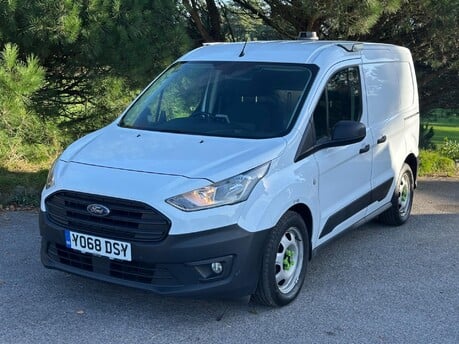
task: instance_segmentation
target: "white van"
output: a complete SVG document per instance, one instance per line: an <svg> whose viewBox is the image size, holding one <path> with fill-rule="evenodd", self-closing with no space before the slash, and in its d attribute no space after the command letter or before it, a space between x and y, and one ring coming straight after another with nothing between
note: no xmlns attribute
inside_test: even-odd
<svg viewBox="0 0 459 344"><path fill-rule="evenodd" d="M286 305L297 296L304 281L307 264L316 249L345 230L376 217L389 224L400 225L409 218L418 166L419 107L415 75L410 51L394 45L352 42L302 41L263 42L207 44L183 56L152 82L114 123L75 142L58 158L50 172L41 200L40 230L42 237L41 257L44 266L96 279L172 295L196 295L253 296L258 302L275 306Z"/></svg>

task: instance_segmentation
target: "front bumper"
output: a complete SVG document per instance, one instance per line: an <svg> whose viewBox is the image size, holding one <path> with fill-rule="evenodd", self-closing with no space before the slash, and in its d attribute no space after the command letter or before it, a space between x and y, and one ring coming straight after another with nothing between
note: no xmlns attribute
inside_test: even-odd
<svg viewBox="0 0 459 344"><path fill-rule="evenodd" d="M233 225L197 233L181 235L168 235L163 241L147 243L131 242L132 261L119 261L80 252L66 247L64 229L48 220L46 212L41 212L39 224L42 238L41 259L44 266L99 280L150 291L161 294L191 296L229 296L236 297L250 295L255 291L259 274L263 249L268 230L254 233L245 231L237 225ZM222 262L223 272L215 275L210 268L211 262Z"/></svg>

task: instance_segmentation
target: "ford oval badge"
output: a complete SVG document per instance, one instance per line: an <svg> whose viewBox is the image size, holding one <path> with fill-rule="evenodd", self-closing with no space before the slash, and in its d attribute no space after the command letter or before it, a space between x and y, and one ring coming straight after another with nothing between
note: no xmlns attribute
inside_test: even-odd
<svg viewBox="0 0 459 344"><path fill-rule="evenodd" d="M101 217L106 216L110 213L110 209L103 205L99 204L91 204L87 206L87 211L92 215L98 216Z"/></svg>

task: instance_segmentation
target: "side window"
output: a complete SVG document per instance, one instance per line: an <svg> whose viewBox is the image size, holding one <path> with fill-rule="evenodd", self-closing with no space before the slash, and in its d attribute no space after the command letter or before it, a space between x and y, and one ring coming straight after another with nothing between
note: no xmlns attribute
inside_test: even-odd
<svg viewBox="0 0 459 344"><path fill-rule="evenodd" d="M315 132L317 141L325 141L330 139L333 126L339 121L346 120L360 121L362 110L362 101L360 77L358 67L349 67L338 72L330 78L324 90L313 114Z"/></svg>

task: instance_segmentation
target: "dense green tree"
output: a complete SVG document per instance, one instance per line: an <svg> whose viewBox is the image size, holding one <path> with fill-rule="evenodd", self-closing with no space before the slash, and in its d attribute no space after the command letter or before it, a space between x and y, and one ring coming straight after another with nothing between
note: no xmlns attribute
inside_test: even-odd
<svg viewBox="0 0 459 344"><path fill-rule="evenodd" d="M50 158L60 148L55 129L51 124L47 126L30 110L32 95L44 86L44 69L40 66L37 58L29 55L24 61L19 58L19 51L17 46L10 44L6 44L0 54L0 165L6 164L11 165L19 164L25 161L39 162Z"/></svg>
<svg viewBox="0 0 459 344"><path fill-rule="evenodd" d="M282 39L283 37L281 34L271 27L267 25L258 17L245 11L234 4L220 3L220 6L223 19L223 26L226 33L227 40L235 41L256 40L269 40Z"/></svg>
<svg viewBox="0 0 459 344"><path fill-rule="evenodd" d="M215 0L182 0L181 3L185 10L186 15L190 23L191 33L192 37L199 42L204 42L225 41L225 35L222 26L222 21L220 9Z"/></svg>
<svg viewBox="0 0 459 344"><path fill-rule="evenodd" d="M188 32L197 45L204 42L227 41L234 41L279 39L283 36L268 25L264 24L262 20L256 16L249 13L233 3L228 1L217 0L182 0L183 9L183 13L188 22Z"/></svg>
<svg viewBox="0 0 459 344"><path fill-rule="evenodd" d="M98 127L117 116L133 95L132 91L144 87L156 74L185 50L187 46L187 39L181 17L178 13L176 1L166 0L139 0L130 2L117 0L18 0L14 1L1 1L0 6L0 43L13 42L17 44L22 52L34 53L46 70L46 85L36 96L37 111L45 118L55 117L67 129L78 135Z"/></svg>
<svg viewBox="0 0 459 344"><path fill-rule="evenodd" d="M358 39L391 43L408 47L412 52L415 63L420 93L420 101L422 114L427 115L433 108L440 108L459 109L459 58L459 0L419 0L405 2L398 12L382 16L378 22L367 35L357 36Z"/></svg>
<svg viewBox="0 0 459 344"><path fill-rule="evenodd" d="M402 4L402 0L374 0L366 1L344 0L252 0L233 0L234 3L251 14L257 16L264 21L264 23L272 27L287 38L295 38L300 31L316 31L323 37L345 37L356 34L368 32L384 13L392 13L398 10Z"/></svg>

